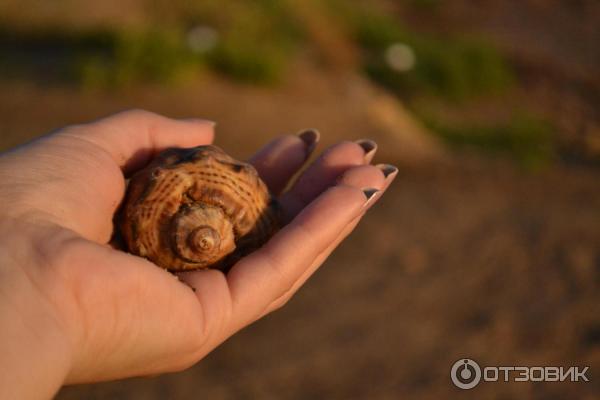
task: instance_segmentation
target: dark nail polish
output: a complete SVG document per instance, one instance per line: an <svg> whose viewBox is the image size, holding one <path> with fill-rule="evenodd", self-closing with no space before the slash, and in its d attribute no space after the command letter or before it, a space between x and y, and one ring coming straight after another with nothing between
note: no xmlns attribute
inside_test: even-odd
<svg viewBox="0 0 600 400"><path fill-rule="evenodd" d="M388 164L378 164L377 167L378 168L383 172L385 178L386 178L391 175L396 173L398 170L398 168L392 165Z"/></svg>
<svg viewBox="0 0 600 400"><path fill-rule="evenodd" d="M304 142L307 156L309 156L314 150L320 138L320 134L318 130L314 129L308 129L298 133L298 137Z"/></svg>
<svg viewBox="0 0 600 400"><path fill-rule="evenodd" d="M369 200L380 190L373 188L366 188L362 190L367 200Z"/></svg>
<svg viewBox="0 0 600 400"><path fill-rule="evenodd" d="M365 159L369 160L370 162L370 159L377 149L377 144L373 140L367 139L362 139L355 141L363 150L365 154Z"/></svg>

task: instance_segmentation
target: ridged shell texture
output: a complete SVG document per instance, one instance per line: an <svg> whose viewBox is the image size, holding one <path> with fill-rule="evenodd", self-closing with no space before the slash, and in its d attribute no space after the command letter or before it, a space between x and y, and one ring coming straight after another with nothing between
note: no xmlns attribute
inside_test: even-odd
<svg viewBox="0 0 600 400"><path fill-rule="evenodd" d="M148 259L164 269L179 271L209 268L227 269L238 259L264 244L278 228L279 214L277 202L270 196L268 189L251 165L235 160L216 146L202 146L188 149L169 149L157 156L151 164L133 176L130 182L120 218L121 232L129 252Z"/></svg>

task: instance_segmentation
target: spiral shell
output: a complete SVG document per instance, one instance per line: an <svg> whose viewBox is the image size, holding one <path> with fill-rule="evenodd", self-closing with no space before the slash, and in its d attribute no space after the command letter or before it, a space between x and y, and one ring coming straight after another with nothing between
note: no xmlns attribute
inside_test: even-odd
<svg viewBox="0 0 600 400"><path fill-rule="evenodd" d="M262 245L278 229L279 211L277 203L270 195L267 188L251 165L233 159L216 146L201 146L188 149L170 149L163 152L147 167L137 173L130 181L121 217L121 232L128 250L132 253L146 258L165 269L177 271L211 268L227 269L236 260Z"/></svg>

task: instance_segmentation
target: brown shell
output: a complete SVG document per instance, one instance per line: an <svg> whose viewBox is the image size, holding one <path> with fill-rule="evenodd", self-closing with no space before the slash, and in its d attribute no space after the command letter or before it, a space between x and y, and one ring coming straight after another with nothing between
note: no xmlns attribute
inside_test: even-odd
<svg viewBox="0 0 600 400"><path fill-rule="evenodd" d="M134 175L129 184L120 222L122 235L128 249L132 253L146 258L165 269L177 271L211 268L227 269L238 259L264 244L278 228L279 210L277 203L270 195L267 188L251 165L235 160L216 146L201 146L188 149L170 149L163 152L148 166Z"/></svg>

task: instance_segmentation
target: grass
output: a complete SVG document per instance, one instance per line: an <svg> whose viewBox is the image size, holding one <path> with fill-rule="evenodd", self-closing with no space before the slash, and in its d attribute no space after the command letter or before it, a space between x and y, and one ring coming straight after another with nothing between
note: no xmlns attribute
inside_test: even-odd
<svg viewBox="0 0 600 400"><path fill-rule="evenodd" d="M124 85L138 81L170 82L186 70L205 65L238 81L262 84L277 82L284 73L287 61L303 38L302 29L296 20L291 2L272 0L259 0L250 3L243 0L190 2L169 2L165 0L155 0L149 12L151 16L146 28L79 31L47 30L40 32L11 32L7 28L0 33L0 48L5 54L18 53L31 59L44 52L55 64L49 71L59 70L62 78L80 80L85 86L104 85ZM365 12L360 5L337 1L337 9L349 28L349 32L364 52L364 70L372 79L399 94L404 95L427 92L455 100L500 90L510 84L512 77L510 70L498 52L486 42L472 40L445 38L441 39L412 32L400 27L397 20L369 9ZM412 70L400 73L389 67L385 59L385 52L393 43L403 43L412 48L416 56L416 65ZM186 44L186 34L193 26L205 26L215 30L218 39L213 48L202 54L195 54ZM424 6L432 0L420 0Z"/></svg>
<svg viewBox="0 0 600 400"><path fill-rule="evenodd" d="M436 8L440 6L440 0L410 0L410 4L418 9L422 9L422 10L430 12L432 11L436 11L438 9Z"/></svg>
<svg viewBox="0 0 600 400"><path fill-rule="evenodd" d="M209 68L236 81L257 84L272 84L280 80L293 53L305 38L302 29L294 14L293 2L276 0L258 0L251 2L240 0L207 0L200 2L174 2L166 0L155 0L149 4L149 19L145 27L78 31L59 29L22 31L0 26L0 51L9 56L0 59L0 71L5 77L36 76L43 82L57 80L75 82L85 88L123 87L138 82L170 83L181 79L191 72ZM330 18L337 18L363 53L362 69L372 80L409 102L423 95L444 99L448 107L460 107L461 101L477 97L494 96L511 87L515 79L509 64L494 46L482 39L435 36L416 32L401 25L398 20L371 7L341 0L326 0L333 11ZM467 122L450 124L424 114L416 106L412 109L435 133L452 146L475 148L487 153L508 155L525 165L539 165L552 158L553 147L552 130L548 124L525 113L518 113L503 123L476 124ZM393 68L386 57L390 46L401 44L414 53L415 61L413 66L401 72ZM188 45L188 33L197 26L214 32L214 42L199 53ZM440 0L410 0L413 6L424 12L434 11Z"/></svg>
<svg viewBox="0 0 600 400"><path fill-rule="evenodd" d="M448 36L441 37L431 34L416 31L402 25L398 19L373 7L337 0L326 0L332 14L338 18L363 52L363 69L371 79L405 99L418 94L431 94L453 101L463 100L476 96L496 94L510 87L514 81L514 75L508 63L494 45L481 38L456 37ZM386 59L386 51L395 44L401 44L412 50L416 61L413 67L405 71L398 71L391 67ZM425 12L432 11L440 2L436 0L411 0L412 6Z"/></svg>
<svg viewBox="0 0 600 400"><path fill-rule="evenodd" d="M72 32L61 29L43 29L28 31L16 30L6 26L0 26L0 50L4 56L0 58L0 70L4 78L37 77L41 80L48 81L58 80L63 81L71 79L76 75L77 66L75 61L81 58L93 55L104 57L108 56L114 41L113 33L105 30L98 30L91 32Z"/></svg>
<svg viewBox="0 0 600 400"><path fill-rule="evenodd" d="M56 81L81 83L84 87L97 86L122 86L137 81L152 81L167 82L180 72L182 67L195 63L194 56L185 46L180 32L173 30L154 30L136 31L95 29L83 31L52 29L21 31L5 28L0 30L0 48L7 56L0 61L0 66L4 76L30 78L46 82Z"/></svg>
<svg viewBox="0 0 600 400"><path fill-rule="evenodd" d="M188 71L208 67L237 81L261 84L277 83L285 70L286 62L303 35L296 25L291 10L281 2L273 0L259 0L251 4L238 0L226 2L213 1L172 3L157 1L152 3L156 21L135 29L123 27L116 29L93 29L82 31L51 29L20 31L8 27L0 28L0 51L9 56L0 61L0 70L4 75L29 78L36 75L44 82L55 80L77 82L86 87L118 87L137 82L150 82L169 83L176 80ZM199 54L187 45L187 33L195 26L203 26L215 32L215 44ZM22 69L23 65L40 67Z"/></svg>
<svg viewBox="0 0 600 400"><path fill-rule="evenodd" d="M451 147L472 149L490 155L508 156L527 168L536 168L550 162L554 156L554 129L548 122L524 112L515 112L507 121L482 123L470 122L467 117L463 123L447 122L426 113L418 104L417 98L437 97L448 108L460 108L462 101L496 96L511 88L515 82L515 76L506 59L492 44L480 38L450 37L440 37L430 34L419 33L402 26L397 19L369 8L349 7L347 2L328 0L329 4L346 25L363 53L363 69L370 78L403 99L419 119L435 134ZM395 70L386 58L386 51L396 43L412 50L415 62L413 67L404 71ZM414 0L410 3L422 11L433 11L438 4L436 0Z"/></svg>
<svg viewBox="0 0 600 400"><path fill-rule="evenodd" d="M77 70L77 79L86 87L109 86L126 86L135 82L170 82L176 79L181 72L196 65L198 61L193 53L185 47L182 33L175 30L149 30L140 32L128 31L113 33L113 39L107 51L103 53L86 54L79 58Z"/></svg>
<svg viewBox="0 0 600 400"><path fill-rule="evenodd" d="M405 97L421 93L433 94L454 101L461 100L481 95L496 94L511 86L514 80L512 72L508 64L494 46L480 39L456 38L438 38L434 36L415 33L400 27L397 21L381 14L365 13L354 15L351 21L356 40L364 51L364 68L370 78L396 93ZM389 66L385 58L385 50L395 43L403 43L413 50L416 60L414 68L405 72L398 72Z"/></svg>
<svg viewBox="0 0 600 400"><path fill-rule="evenodd" d="M486 154L509 156L525 168L538 168L552 161L555 155L555 129L549 122L529 114L516 111L508 121L496 123L481 123L475 124L467 122L463 124L454 124L450 125L430 117L423 117L422 119L430 129L442 138L444 142L455 148L464 148L477 150Z"/></svg>
<svg viewBox="0 0 600 400"><path fill-rule="evenodd" d="M179 20L186 20L188 25L202 25L214 27L219 32L219 40L215 48L207 56L206 61L213 69L239 81L260 84L269 84L277 82L282 77L288 60L303 36L295 20L293 10L285 1L273 0L257 0L253 2L238 0L231 0L226 2L215 0L207 0L202 2L190 3L179 11Z"/></svg>
<svg viewBox="0 0 600 400"><path fill-rule="evenodd" d="M276 47L266 45L262 46L256 43L251 43L248 39L230 39L218 46L211 54L209 60L212 67L216 70L239 81L244 82L260 84L271 84L280 80L285 66L285 54L281 53Z"/></svg>

